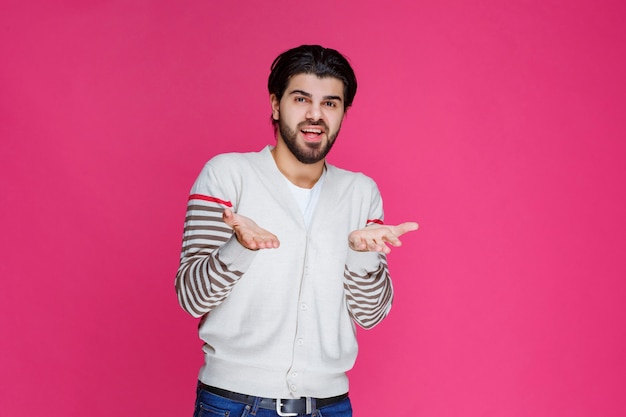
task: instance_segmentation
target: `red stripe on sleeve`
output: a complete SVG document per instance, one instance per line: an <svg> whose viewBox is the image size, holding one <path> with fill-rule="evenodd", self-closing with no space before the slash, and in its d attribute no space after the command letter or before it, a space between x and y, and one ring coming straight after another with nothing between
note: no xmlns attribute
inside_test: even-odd
<svg viewBox="0 0 626 417"><path fill-rule="evenodd" d="M228 207L232 207L232 203L229 201L222 200L214 197L202 195L200 194L193 194L189 196L189 200L197 199L206 201L213 202L224 205Z"/></svg>
<svg viewBox="0 0 626 417"><path fill-rule="evenodd" d="M368 219L366 223L367 224L373 223L381 225L384 224L383 221L382 221L378 219Z"/></svg>

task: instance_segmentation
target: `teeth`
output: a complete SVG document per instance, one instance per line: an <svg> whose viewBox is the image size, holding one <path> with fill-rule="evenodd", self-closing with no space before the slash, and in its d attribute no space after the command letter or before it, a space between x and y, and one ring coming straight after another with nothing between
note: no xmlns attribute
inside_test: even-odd
<svg viewBox="0 0 626 417"><path fill-rule="evenodd" d="M320 134L323 132L319 129L303 129L302 131L306 133L311 133Z"/></svg>

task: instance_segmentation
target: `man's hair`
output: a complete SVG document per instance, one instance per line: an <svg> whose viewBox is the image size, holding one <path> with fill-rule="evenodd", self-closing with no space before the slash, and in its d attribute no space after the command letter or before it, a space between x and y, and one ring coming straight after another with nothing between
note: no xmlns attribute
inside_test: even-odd
<svg viewBox="0 0 626 417"><path fill-rule="evenodd" d="M274 94L280 102L291 77L300 74L313 74L320 78L333 77L342 81L344 86L344 110L351 106L357 89L357 81L354 72L347 59L336 50L316 45L303 45L283 52L272 62L271 71L268 81L268 89L270 94Z"/></svg>

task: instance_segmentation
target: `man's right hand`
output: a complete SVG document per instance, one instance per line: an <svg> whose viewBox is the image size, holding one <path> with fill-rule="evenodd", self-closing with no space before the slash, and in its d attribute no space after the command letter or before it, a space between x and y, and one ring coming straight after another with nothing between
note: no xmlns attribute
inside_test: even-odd
<svg viewBox="0 0 626 417"><path fill-rule="evenodd" d="M225 223L233 229L240 244L251 250L279 248L280 243L275 235L260 227L252 220L250 218L234 213L229 209L225 209L222 216Z"/></svg>

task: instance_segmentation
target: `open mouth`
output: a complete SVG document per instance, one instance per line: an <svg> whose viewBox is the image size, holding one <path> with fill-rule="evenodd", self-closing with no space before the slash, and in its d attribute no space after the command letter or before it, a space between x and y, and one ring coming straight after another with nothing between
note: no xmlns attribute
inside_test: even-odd
<svg viewBox="0 0 626 417"><path fill-rule="evenodd" d="M300 130L302 133L305 139L311 141L315 141L319 140L324 132L325 131L321 128L317 127L307 127Z"/></svg>

